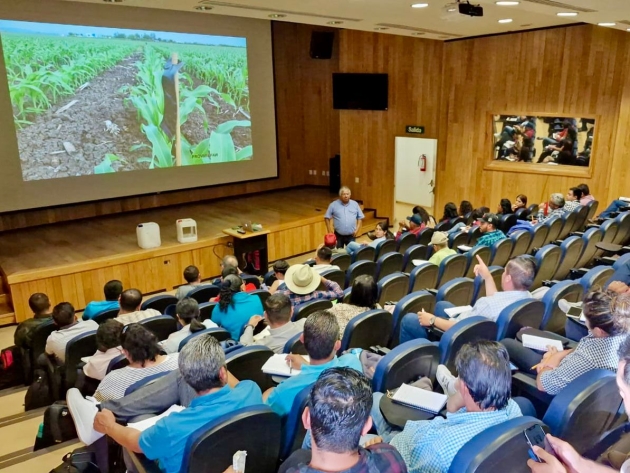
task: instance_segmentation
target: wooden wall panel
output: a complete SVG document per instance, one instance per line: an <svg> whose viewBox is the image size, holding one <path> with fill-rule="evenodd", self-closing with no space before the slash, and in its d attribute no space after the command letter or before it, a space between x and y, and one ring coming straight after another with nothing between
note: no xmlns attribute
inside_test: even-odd
<svg viewBox="0 0 630 473"><path fill-rule="evenodd" d="M426 127L424 138L438 138L440 110L442 55L444 44L440 42L407 37L347 30L342 30L340 37L340 72L389 73L389 111L340 111L340 135L342 182L352 188L353 194L364 201L365 207L377 209L379 216L394 216L394 137L405 136L405 125L421 125ZM359 183L354 182L359 177Z"/></svg>
<svg viewBox="0 0 630 473"><path fill-rule="evenodd" d="M447 201L470 200L474 206L487 205L494 210L503 196L513 200L518 193L525 193L533 204L543 201L553 192L564 192L581 182L587 182L593 194L602 202L620 194L628 175L619 172L630 142L627 131L629 116L627 110L622 112L625 122L619 122L619 109L622 95L630 106L630 87L628 61L630 42L626 33L596 26L584 25L450 42L445 44L444 57L441 143L437 177L437 214ZM594 142L592 175L591 179L485 170L493 145L489 127L488 113L549 113L568 116L597 115L597 122Z"/></svg>

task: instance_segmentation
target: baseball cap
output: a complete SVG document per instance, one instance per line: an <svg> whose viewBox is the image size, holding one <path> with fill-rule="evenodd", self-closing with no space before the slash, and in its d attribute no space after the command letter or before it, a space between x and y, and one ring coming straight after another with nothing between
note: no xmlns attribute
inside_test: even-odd
<svg viewBox="0 0 630 473"><path fill-rule="evenodd" d="M336 246L337 242L336 236L334 233L330 233L325 235L324 240L324 244L326 247L333 248Z"/></svg>
<svg viewBox="0 0 630 473"><path fill-rule="evenodd" d="M433 233L430 243L432 245L442 245L447 243L448 239L448 235L444 232L439 232L439 231Z"/></svg>
<svg viewBox="0 0 630 473"><path fill-rule="evenodd" d="M477 219L478 221L483 222L489 223L495 225L495 227L499 220L499 219L496 214L491 213L487 213L482 217Z"/></svg>
<svg viewBox="0 0 630 473"><path fill-rule="evenodd" d="M417 225L422 225L423 222L422 219L418 213L406 218L411 222L412 222Z"/></svg>

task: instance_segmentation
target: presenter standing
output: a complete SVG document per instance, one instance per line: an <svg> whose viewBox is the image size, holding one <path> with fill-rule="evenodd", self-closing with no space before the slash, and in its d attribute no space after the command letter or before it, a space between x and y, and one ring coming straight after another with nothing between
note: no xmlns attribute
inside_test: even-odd
<svg viewBox="0 0 630 473"><path fill-rule="evenodd" d="M350 242L355 240L361 228L364 215L361 210L359 204L355 201L350 199L351 195L351 191L347 186L342 186L339 192L340 198L332 202L329 206L325 215L325 220L328 233L335 233L337 240L337 248L342 248Z"/></svg>

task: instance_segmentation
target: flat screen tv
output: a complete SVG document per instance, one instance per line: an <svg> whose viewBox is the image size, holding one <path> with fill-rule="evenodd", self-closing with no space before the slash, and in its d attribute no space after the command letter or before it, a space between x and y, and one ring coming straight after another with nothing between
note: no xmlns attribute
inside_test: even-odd
<svg viewBox="0 0 630 473"><path fill-rule="evenodd" d="M388 110L388 74L352 73L333 73L333 109L360 110Z"/></svg>

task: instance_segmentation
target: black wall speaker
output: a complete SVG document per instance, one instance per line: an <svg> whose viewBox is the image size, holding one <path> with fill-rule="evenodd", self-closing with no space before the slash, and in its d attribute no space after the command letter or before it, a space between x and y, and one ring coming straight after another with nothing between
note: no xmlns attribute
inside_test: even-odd
<svg viewBox="0 0 630 473"><path fill-rule="evenodd" d="M313 31L311 36L310 51L310 57L314 59L331 59L333 50L334 37L335 33L331 32Z"/></svg>
<svg viewBox="0 0 630 473"><path fill-rule="evenodd" d="M336 154L335 157L329 159L329 187L331 193L338 193L341 187L341 168L340 155Z"/></svg>

